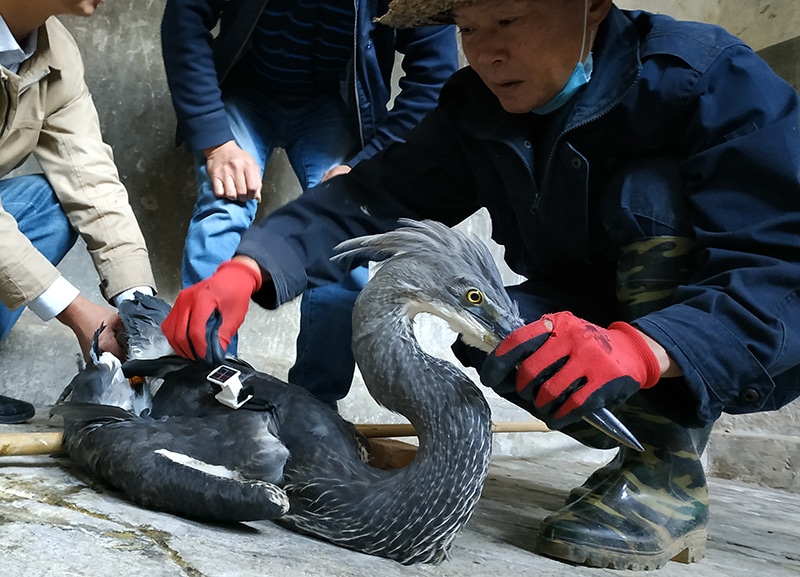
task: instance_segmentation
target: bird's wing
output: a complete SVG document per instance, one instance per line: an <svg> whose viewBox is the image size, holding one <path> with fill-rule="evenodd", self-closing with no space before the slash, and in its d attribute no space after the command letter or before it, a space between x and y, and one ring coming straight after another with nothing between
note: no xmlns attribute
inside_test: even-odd
<svg viewBox="0 0 800 577"><path fill-rule="evenodd" d="M264 480L246 477L237 469L213 461L208 455L224 453L229 459L233 450L219 451L202 432L209 426L202 418L174 418L158 420L137 418L130 415L124 420L110 418L73 422L65 428L64 446L71 459L95 477L121 491L132 501L142 506L186 517L221 522L247 521L278 518L285 514L289 506L287 495L278 485ZM238 461L247 465L252 458L272 459L272 467L282 470L289 452L277 447L270 455L238 454ZM217 434L221 424L213 422L210 426ZM59 410L71 410L65 404Z"/></svg>
<svg viewBox="0 0 800 577"><path fill-rule="evenodd" d="M50 414L62 416L67 421L97 422L126 421L136 418L134 414L120 407L115 406L91 403L68 402L53 406L50 410Z"/></svg>

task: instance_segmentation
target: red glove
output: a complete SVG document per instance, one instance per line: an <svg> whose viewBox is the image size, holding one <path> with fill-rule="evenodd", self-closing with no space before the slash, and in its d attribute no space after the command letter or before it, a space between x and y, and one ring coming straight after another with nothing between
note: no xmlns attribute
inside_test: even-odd
<svg viewBox="0 0 800 577"><path fill-rule="evenodd" d="M212 276L180 292L170 312L162 323L162 331L175 352L190 359L202 360L210 364L217 364L221 362L232 337L244 321L248 309L251 296L260 289L262 281L260 274L244 263L233 260L221 264Z"/></svg>
<svg viewBox="0 0 800 577"><path fill-rule="evenodd" d="M566 425L599 408L618 404L640 389L652 387L660 379L660 368L657 358L638 331L625 322L614 322L606 330L566 312L545 315L539 320L514 331L487 358L481 372L482 381L493 388L500 387L516 366L516 390L521 397L534 403L548 424L557 423L556 428ZM552 323L552 329L548 329L546 322Z"/></svg>

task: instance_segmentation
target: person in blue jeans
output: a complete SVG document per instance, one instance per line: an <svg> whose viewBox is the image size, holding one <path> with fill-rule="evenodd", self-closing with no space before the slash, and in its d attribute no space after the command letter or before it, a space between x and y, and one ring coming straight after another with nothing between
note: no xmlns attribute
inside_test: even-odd
<svg viewBox="0 0 800 577"><path fill-rule="evenodd" d="M131 297L138 291L153 295L155 286L146 245L117 170L110 147L103 142L97 112L83 76L81 57L74 39L54 15L90 16L95 10L99 1L67 0L57 3L7 0L0 4L0 73L5 87L0 112L4 120L0 137L0 321L0 341L6 338L26 306L43 321L55 319L71 329L85 358L88 354L96 331L102 324L107 327L98 338L100 348L124 359L125 350L116 340L114 331L122 326L115 308L90 301L55 268L81 235L85 242L100 280L101 293L111 306ZM0 424L25 422L35 414L35 408L28 402L0 395ZM33 155L38 162L40 173L27 175L9 174Z"/></svg>
<svg viewBox="0 0 800 577"><path fill-rule="evenodd" d="M242 235L254 221L261 196L263 171L276 147L284 149L304 191L332 177L348 172L353 165L399 140L435 106L442 83L459 67L454 26L432 26L402 31L372 21L387 10L388 0L363 0L340 2L333 0L230 0L167 0L161 35L165 68L178 123L178 137L193 153L197 183L197 199L187 232L182 263L182 287L189 287L211 275L221 263L232 258ZM312 288L303 293L296 360L288 379L333 406L348 393L355 365L350 348L351 311L355 299L369 277L366 267L357 267L340 282ZM392 105L392 74L396 52L402 53L403 74ZM236 334L226 346L228 355L238 354ZM212 30L219 23L220 33L212 38Z"/></svg>

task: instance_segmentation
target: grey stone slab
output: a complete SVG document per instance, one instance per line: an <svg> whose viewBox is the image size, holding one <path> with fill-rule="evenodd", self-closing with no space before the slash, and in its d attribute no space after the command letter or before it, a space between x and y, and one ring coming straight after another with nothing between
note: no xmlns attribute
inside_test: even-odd
<svg viewBox="0 0 800 577"><path fill-rule="evenodd" d="M558 459L495 458L482 498L469 524L457 537L449 560L438 566L405 566L347 550L288 531L271 522L218 525L201 523L143 509L127 502L117 493L92 482L65 457L0 457L0 543L3 549L2 567L4 575L69 576L177 576L298 577L423 576L456 577L499 575L571 577L620 575L620 571L575 567L536 555L532 546L541 518L560 507L570 487L581 482L595 465ZM657 573L664 577L750 577L755 574L783 577L800 575L800 495L717 479L711 479L712 514L708 554L700 564L686 565L671 563Z"/></svg>

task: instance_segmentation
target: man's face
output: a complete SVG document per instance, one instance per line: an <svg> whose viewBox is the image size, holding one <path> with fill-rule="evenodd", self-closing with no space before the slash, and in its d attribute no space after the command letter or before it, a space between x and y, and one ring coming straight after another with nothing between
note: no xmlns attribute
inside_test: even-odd
<svg viewBox="0 0 800 577"><path fill-rule="evenodd" d="M545 104L562 89L580 58L585 14L585 0L479 0L475 3L454 10L454 19L460 30L463 50L470 65L499 100L505 110L512 113L526 113ZM588 37L584 57L589 49Z"/></svg>

